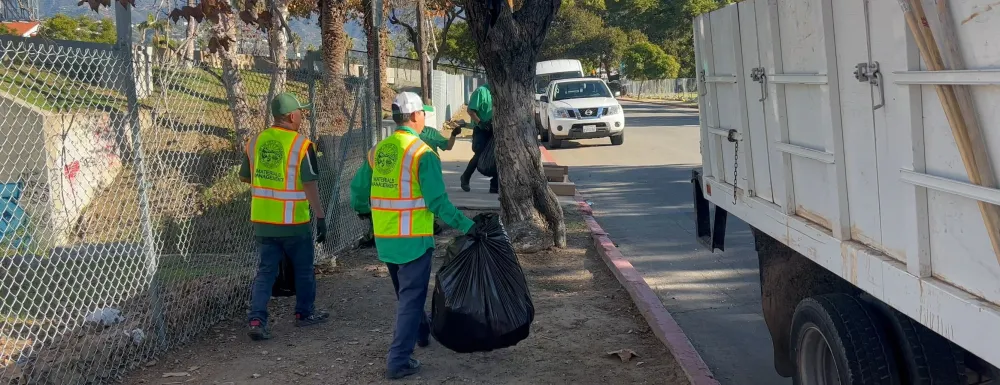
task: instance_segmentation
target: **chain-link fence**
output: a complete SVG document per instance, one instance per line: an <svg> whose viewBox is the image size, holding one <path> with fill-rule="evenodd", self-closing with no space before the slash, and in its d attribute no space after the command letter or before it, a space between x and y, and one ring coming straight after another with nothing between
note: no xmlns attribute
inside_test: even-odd
<svg viewBox="0 0 1000 385"><path fill-rule="evenodd" d="M237 71L249 115L234 114L234 87L224 81L223 70L211 60L182 63L144 49L129 53L109 45L0 37L0 275L0 383L67 384L111 383L121 378L124 372L204 331L221 319L245 312L251 282L256 269L256 245L249 219L250 192L237 176L244 150L235 120L255 133L265 128L272 75L251 67ZM316 105L306 128L320 151L321 190L330 227L329 240L317 257L329 257L356 242L367 230L348 207L349 181L381 131L371 117L371 82L360 76L336 76L333 86L325 82L320 64L309 60L289 66L285 88Z"/></svg>
<svg viewBox="0 0 1000 385"><path fill-rule="evenodd" d="M679 78L677 79L637 80L630 80L624 83L624 90L623 94L634 97L676 100L682 100L686 101L696 99L698 92L698 84L697 79L689 78Z"/></svg>

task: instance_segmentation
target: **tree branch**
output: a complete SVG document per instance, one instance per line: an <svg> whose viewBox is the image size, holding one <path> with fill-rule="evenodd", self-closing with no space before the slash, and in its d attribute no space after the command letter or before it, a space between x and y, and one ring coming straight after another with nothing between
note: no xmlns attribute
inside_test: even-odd
<svg viewBox="0 0 1000 385"><path fill-rule="evenodd" d="M416 48L419 43L418 40L418 36L417 32L414 27L400 20L396 15L394 10L390 11L389 19L390 23L404 28L407 34L407 36L414 48Z"/></svg>
<svg viewBox="0 0 1000 385"><path fill-rule="evenodd" d="M433 64L436 66L444 54L448 52L447 40L450 28L457 17L457 13L450 11L446 11L446 16L444 25L441 32L441 43L440 41L441 48L437 50L433 59Z"/></svg>

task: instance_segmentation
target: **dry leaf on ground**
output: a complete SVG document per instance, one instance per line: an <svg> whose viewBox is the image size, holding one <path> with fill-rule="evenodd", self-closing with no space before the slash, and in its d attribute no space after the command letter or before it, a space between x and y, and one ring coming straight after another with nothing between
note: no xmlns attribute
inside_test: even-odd
<svg viewBox="0 0 1000 385"><path fill-rule="evenodd" d="M622 350L612 351L607 353L607 355L617 355L621 359L622 363L628 363L631 358L640 356L634 351L630 349L620 349Z"/></svg>

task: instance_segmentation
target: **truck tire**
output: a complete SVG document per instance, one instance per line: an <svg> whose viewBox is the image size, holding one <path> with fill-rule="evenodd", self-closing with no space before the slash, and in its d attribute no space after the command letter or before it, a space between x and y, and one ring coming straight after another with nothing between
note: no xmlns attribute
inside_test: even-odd
<svg viewBox="0 0 1000 385"><path fill-rule="evenodd" d="M968 383L964 357L963 353L956 350L948 340L929 329L915 322L909 317L893 309L888 309L887 315L891 318L888 323L894 333L899 351L897 355L898 359L898 365L902 373L904 383L916 385L964 385Z"/></svg>
<svg viewBox="0 0 1000 385"><path fill-rule="evenodd" d="M611 144L615 146L623 145L624 141L624 131L623 133L609 137L611 138Z"/></svg>
<svg viewBox="0 0 1000 385"><path fill-rule="evenodd" d="M835 293L806 298L798 304L792 319L790 349L796 365L796 370L793 379L795 385L812 385L837 383L845 385L900 385L890 341L880 322L876 311L852 296L845 294Z"/></svg>
<svg viewBox="0 0 1000 385"><path fill-rule="evenodd" d="M548 143L548 147L553 149L557 149L561 147L562 145L562 140L555 138L555 136L550 133L546 132L546 138L545 142ZM549 123L549 127L551 128L551 120Z"/></svg>
<svg viewBox="0 0 1000 385"><path fill-rule="evenodd" d="M539 128L540 135L542 143L547 143L549 140L549 131L543 128Z"/></svg>

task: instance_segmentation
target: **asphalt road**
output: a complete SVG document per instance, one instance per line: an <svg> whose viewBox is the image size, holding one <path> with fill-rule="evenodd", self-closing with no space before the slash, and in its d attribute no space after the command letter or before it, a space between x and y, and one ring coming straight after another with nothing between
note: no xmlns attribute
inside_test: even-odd
<svg viewBox="0 0 1000 385"><path fill-rule="evenodd" d="M559 163L570 166L570 177L592 205L596 217L623 253L642 274L675 318L721 383L725 385L779 385L792 383L774 373L771 341L761 314L758 262L748 226L730 215L725 252L711 253L696 241L692 200L691 169L701 165L697 110L651 104L623 102L626 116L626 137L623 146L610 146L610 139L601 139L565 142L563 148L550 151Z"/></svg>

